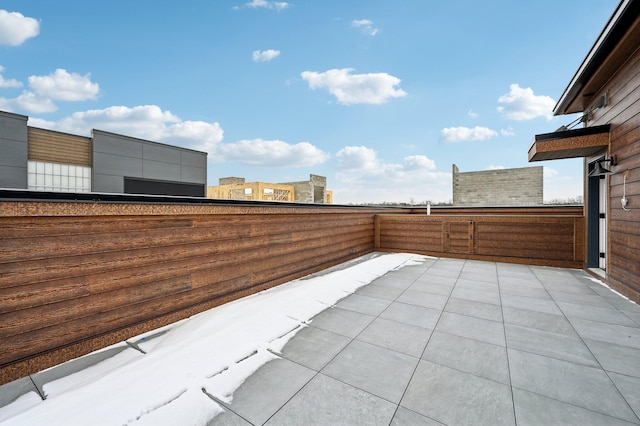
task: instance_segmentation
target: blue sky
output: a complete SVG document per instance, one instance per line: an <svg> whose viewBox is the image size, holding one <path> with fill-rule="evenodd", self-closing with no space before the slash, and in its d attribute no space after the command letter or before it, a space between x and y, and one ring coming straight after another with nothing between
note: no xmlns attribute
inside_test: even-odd
<svg viewBox="0 0 640 426"><path fill-rule="evenodd" d="M582 196L582 161L577 159L527 163L527 150L535 134L551 132L576 117L550 115L553 107L616 7L618 0L457 1L397 0L250 1L208 0L173 2L154 0L91 2L86 1L4 0L0 5L0 109L30 116L29 125L85 135L95 128L208 152L208 185L217 185L219 177L240 176L249 181L283 182L308 179L310 173L326 176L336 203L451 201L451 166L455 163L461 172L541 165L545 166L545 200Z"/></svg>

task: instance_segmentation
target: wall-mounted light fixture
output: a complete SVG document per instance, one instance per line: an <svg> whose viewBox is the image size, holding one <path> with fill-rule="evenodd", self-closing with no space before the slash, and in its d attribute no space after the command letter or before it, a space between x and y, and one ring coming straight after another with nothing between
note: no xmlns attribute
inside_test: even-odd
<svg viewBox="0 0 640 426"><path fill-rule="evenodd" d="M613 157L597 160L593 169L588 174L589 177L602 176L614 173L609 169L608 169L601 164L609 161L611 167L617 165L616 156L611 156Z"/></svg>

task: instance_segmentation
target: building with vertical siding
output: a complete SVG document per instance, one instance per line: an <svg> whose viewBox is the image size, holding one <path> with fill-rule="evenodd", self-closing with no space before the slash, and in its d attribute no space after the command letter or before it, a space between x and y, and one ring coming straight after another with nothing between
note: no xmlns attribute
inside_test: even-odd
<svg viewBox="0 0 640 426"><path fill-rule="evenodd" d="M567 158L584 158L584 191L586 226L585 231L587 257L586 268L605 279L610 286L635 300L640 299L640 78L640 0L622 0L565 89L554 109L554 115L581 113L581 117L574 122L583 126L573 129L568 125L555 132L535 135L529 150L529 162Z"/></svg>

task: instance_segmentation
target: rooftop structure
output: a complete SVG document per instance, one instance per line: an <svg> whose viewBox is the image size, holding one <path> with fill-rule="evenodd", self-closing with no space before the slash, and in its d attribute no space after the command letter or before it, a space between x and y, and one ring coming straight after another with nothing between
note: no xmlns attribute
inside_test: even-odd
<svg viewBox="0 0 640 426"><path fill-rule="evenodd" d="M91 138L27 126L28 117L12 113L0 111L0 188L8 188L57 192L91 192L170 195L204 197L207 177L207 153L94 129Z"/></svg>
<svg viewBox="0 0 640 426"><path fill-rule="evenodd" d="M543 166L465 172L461 173L455 163L452 167L453 201L453 206L474 206L478 207L487 206L530 206L543 204Z"/></svg>
<svg viewBox="0 0 640 426"><path fill-rule="evenodd" d="M250 182L245 182L245 179L240 177L231 177L219 178L219 186L209 186L207 189L207 197L219 199L290 202L324 204L332 204L332 191L326 190L326 177L311 174L309 181L302 181L282 183Z"/></svg>

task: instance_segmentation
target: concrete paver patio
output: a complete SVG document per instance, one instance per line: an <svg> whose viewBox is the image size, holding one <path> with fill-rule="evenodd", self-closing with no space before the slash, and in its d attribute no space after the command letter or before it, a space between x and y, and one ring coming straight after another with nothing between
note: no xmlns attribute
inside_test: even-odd
<svg viewBox="0 0 640 426"><path fill-rule="evenodd" d="M235 391L231 404L215 401L226 409L208 425L402 425L471 424L475 425L640 424L640 307L601 285L584 271L453 259L427 259L421 263L389 272L317 315L284 346L278 358L263 365ZM9 386L0 387L0 406L7 402ZM30 386L29 380L10 384L13 393L19 385Z"/></svg>
<svg viewBox="0 0 640 426"><path fill-rule="evenodd" d="M484 424L488 425L615 424L640 424L640 307L597 283L585 271L449 259L431 259L421 265L406 267L386 274L320 314L285 346L278 360L264 365L235 392L233 402L209 424L236 424L299 425L306 424L385 425Z"/></svg>

